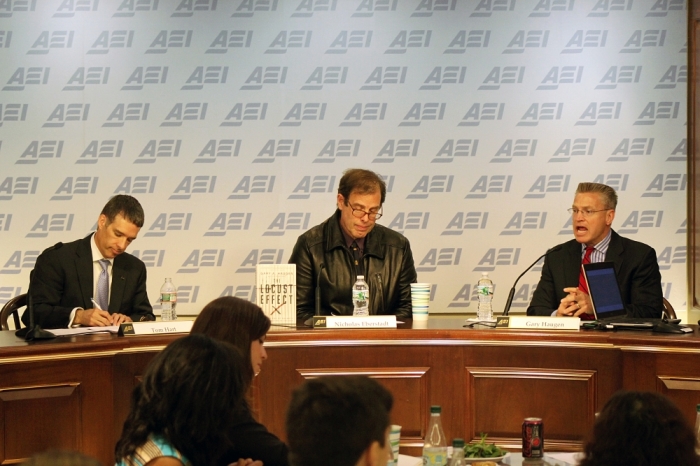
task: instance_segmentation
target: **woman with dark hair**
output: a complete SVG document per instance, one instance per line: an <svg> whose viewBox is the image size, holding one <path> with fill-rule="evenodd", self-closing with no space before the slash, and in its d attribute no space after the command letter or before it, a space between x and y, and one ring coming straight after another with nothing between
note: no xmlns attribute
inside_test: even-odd
<svg viewBox="0 0 700 466"><path fill-rule="evenodd" d="M606 404L596 420L593 431L584 448L584 457L578 465L583 466L655 466L665 464L677 466L700 466L700 460L695 451L695 435L680 410L667 398L660 394L651 392L622 391L615 394Z"/></svg>
<svg viewBox="0 0 700 466"><path fill-rule="evenodd" d="M248 301L234 297L221 297L212 301L204 307L195 321L191 330L192 334L200 333L231 344L240 350L247 362L245 371L246 379L246 390L249 388L255 374L259 373L267 355L263 345L271 323L260 307ZM265 466L288 466L288 448L283 442L255 420L248 405L244 403L236 416L236 420L229 433L235 445L227 450L219 464L224 465L239 458L251 458L262 461Z"/></svg>
<svg viewBox="0 0 700 466"><path fill-rule="evenodd" d="M231 346L203 335L190 335L173 342L154 358L148 367L141 382L133 391L131 410L124 425L122 434L115 448L117 466L209 466L216 463L232 444L229 433L242 403L247 385L244 375L245 364L240 352ZM251 464L252 460L240 460L237 465Z"/></svg>

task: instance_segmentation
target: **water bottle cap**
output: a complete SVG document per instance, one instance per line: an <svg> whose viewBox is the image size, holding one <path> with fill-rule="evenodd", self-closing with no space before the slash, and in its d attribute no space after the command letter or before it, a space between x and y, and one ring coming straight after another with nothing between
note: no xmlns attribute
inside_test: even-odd
<svg viewBox="0 0 700 466"><path fill-rule="evenodd" d="M484 276L488 276L488 272L482 272L481 275Z"/></svg>
<svg viewBox="0 0 700 466"><path fill-rule="evenodd" d="M455 448L464 448L465 444L465 440L461 438L454 438L452 444L454 449Z"/></svg>
<svg viewBox="0 0 700 466"><path fill-rule="evenodd" d="M357 277L358 281L360 279L364 279L364 275L358 275Z"/></svg>
<svg viewBox="0 0 700 466"><path fill-rule="evenodd" d="M430 409L431 414L440 414L441 412L441 406L437 405L432 405Z"/></svg>

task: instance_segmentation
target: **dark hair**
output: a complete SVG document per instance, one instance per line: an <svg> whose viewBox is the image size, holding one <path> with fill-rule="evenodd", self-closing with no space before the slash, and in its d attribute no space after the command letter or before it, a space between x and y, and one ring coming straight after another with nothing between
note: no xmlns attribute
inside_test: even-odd
<svg viewBox="0 0 700 466"><path fill-rule="evenodd" d="M330 376L308 380L294 391L288 409L286 420L286 428L290 452L289 457L291 466L326 466L331 463L335 466L354 466L367 448L375 441L384 447L386 430L390 423L389 414L394 400L390 392L374 380L363 376Z"/></svg>
<svg viewBox="0 0 700 466"><path fill-rule="evenodd" d="M347 203L351 193L355 192L362 195L367 194L372 194L379 190L381 195L381 202L382 206L386 197L386 184L379 175L371 171L363 169L347 169L344 173L339 183L338 193L342 195Z"/></svg>
<svg viewBox="0 0 700 466"><path fill-rule="evenodd" d="M679 409L665 396L653 392L621 391L611 397L596 420L592 434L585 444L584 451L585 457L580 461L580 466L638 466L667 464L677 466L697 466L700 462L695 452L695 439L693 431Z"/></svg>
<svg viewBox="0 0 700 466"><path fill-rule="evenodd" d="M143 208L137 199L128 195L114 195L103 208L101 214L106 216L107 220L107 224L112 223L117 215L121 215L127 220L140 228L143 226L145 217Z"/></svg>
<svg viewBox="0 0 700 466"><path fill-rule="evenodd" d="M248 383L252 382L254 374L251 359L251 343L265 336L271 325L271 321L264 313L260 307L253 303L236 297L224 296L213 300L204 307L196 319L191 330L193 334L199 333L234 345L242 354L246 362Z"/></svg>
<svg viewBox="0 0 700 466"><path fill-rule="evenodd" d="M147 441L149 435L161 436L196 466L213 464L233 444L227 434L235 420L235 414L239 408L246 388L243 374L245 368L243 358L239 351L231 345L217 341L204 335L188 335L169 344L149 365L140 384L133 391L131 409L115 449L116 461L132 457L136 450Z"/></svg>
<svg viewBox="0 0 700 466"><path fill-rule="evenodd" d="M597 193L601 195L606 208L615 210L618 202L618 196L613 188L604 184L589 182L582 182L577 186L576 194L583 193Z"/></svg>

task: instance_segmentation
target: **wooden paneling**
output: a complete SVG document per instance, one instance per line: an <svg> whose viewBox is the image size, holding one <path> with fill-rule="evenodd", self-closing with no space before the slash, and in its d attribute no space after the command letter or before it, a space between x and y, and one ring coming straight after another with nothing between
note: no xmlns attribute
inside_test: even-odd
<svg viewBox="0 0 700 466"><path fill-rule="evenodd" d="M688 254L687 258L688 274L688 296L687 305L689 322L697 322L700 317L700 215L698 211L700 207L700 144L700 123L697 118L700 108L697 85L698 81L698 66L700 50L700 0L690 0L689 4L688 41L688 67L689 71L688 88L688 153L688 187L687 222Z"/></svg>
<svg viewBox="0 0 700 466"><path fill-rule="evenodd" d="M443 406L443 423L447 437L477 438L480 432L487 432L492 440L516 450L520 448L520 428L524 417L543 417L548 450L579 450L584 437L592 425L595 414L619 388L659 391L671 397L692 421L700 395L700 335L667 335L648 332L559 332L475 330L462 328L463 319L430 321L424 329L412 329L408 324L394 330L340 330L280 329L269 332L266 344L268 357L250 392L260 421L281 438L285 438L284 420L292 390L308 378L334 374L364 374L375 378L392 392L395 402L392 421L402 425L401 453L419 455L427 426L431 403ZM113 449L129 410L131 393L153 357L179 335L121 338L107 335L63 339L27 345L8 332L0 332L0 463L14 461L54 444L79 450L107 464L113 464Z"/></svg>

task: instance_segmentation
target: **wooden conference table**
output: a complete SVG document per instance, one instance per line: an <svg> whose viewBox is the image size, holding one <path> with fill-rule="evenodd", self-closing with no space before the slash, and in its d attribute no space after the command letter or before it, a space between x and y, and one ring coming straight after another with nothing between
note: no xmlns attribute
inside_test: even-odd
<svg viewBox="0 0 700 466"><path fill-rule="evenodd" d="M614 392L622 388L657 391L671 397L693 422L696 404L700 402L700 335L696 326L692 335L657 334L646 331L599 332L595 331L525 331L464 328L465 319L436 319L420 325L408 323L389 330L314 329L273 327L268 335L266 345L268 357L253 386L253 405L261 422L280 437L285 438L284 419L292 389L308 378L336 374L363 374L377 379L394 393L393 422L402 425L401 453L419 457L432 403L443 406L443 426L448 438L477 439L480 432L488 432L490 440L515 450L520 449L522 420L526 417L543 417L548 451L571 451L580 449L584 437L592 425L596 413ZM51 448L79 450L102 461L106 465L113 464L113 448L129 408L130 394L151 358L180 335L121 337L106 334L64 338L28 344L10 332L0 333L0 464L12 464L36 452Z"/></svg>

